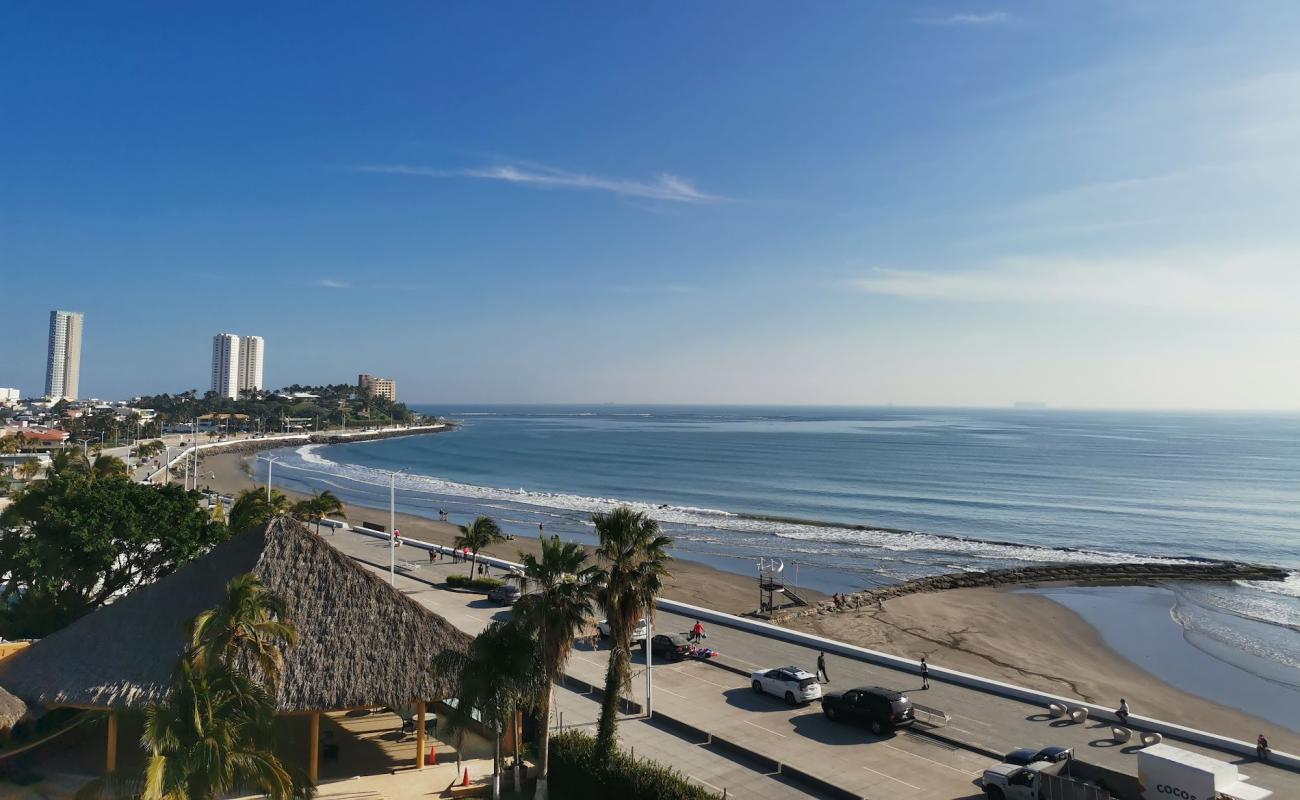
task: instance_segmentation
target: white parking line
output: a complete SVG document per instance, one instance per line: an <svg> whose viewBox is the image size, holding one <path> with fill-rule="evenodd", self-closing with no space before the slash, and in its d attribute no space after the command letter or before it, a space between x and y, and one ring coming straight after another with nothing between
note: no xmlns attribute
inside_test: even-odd
<svg viewBox="0 0 1300 800"><path fill-rule="evenodd" d="M885 746L895 750L899 752L904 753L936 765L953 771L963 775L971 774L969 770L965 770L951 766L901 748L896 747L884 741Z"/></svg>
<svg viewBox="0 0 1300 800"><path fill-rule="evenodd" d="M659 687L658 690L673 695L682 699L690 699L685 696L672 691L662 687Z"/></svg>
<svg viewBox="0 0 1300 800"><path fill-rule="evenodd" d="M685 671L675 670L676 674L687 676L706 683L726 689L729 688L737 688L735 687L731 687L706 679Z"/></svg>
<svg viewBox="0 0 1300 800"><path fill-rule="evenodd" d="M919 787L901 780L885 773L867 767L863 767L864 770L877 774L919 791L924 791Z"/></svg>
<svg viewBox="0 0 1300 800"><path fill-rule="evenodd" d="M785 735L748 721L749 720L741 720L746 724L772 734L781 738L787 738Z"/></svg>
<svg viewBox="0 0 1300 800"><path fill-rule="evenodd" d="M994 727L992 724L960 714L952 713L951 716L956 717L973 722L982 726L990 728Z"/></svg>

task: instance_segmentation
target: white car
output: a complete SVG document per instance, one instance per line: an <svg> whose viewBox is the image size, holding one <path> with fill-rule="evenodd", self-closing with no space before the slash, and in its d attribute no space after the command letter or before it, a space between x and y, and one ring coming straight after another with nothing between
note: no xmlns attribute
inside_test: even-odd
<svg viewBox="0 0 1300 800"><path fill-rule="evenodd" d="M648 623L646 619L642 618L633 629L630 636L631 643L644 642L648 634ZM602 619L597 623L597 627L602 638L609 638L611 635L611 630L607 619Z"/></svg>
<svg viewBox="0 0 1300 800"><path fill-rule="evenodd" d="M781 697L790 705L808 703L822 697L822 688L814 675L794 666L789 666L751 672L752 686L755 693L766 693Z"/></svg>

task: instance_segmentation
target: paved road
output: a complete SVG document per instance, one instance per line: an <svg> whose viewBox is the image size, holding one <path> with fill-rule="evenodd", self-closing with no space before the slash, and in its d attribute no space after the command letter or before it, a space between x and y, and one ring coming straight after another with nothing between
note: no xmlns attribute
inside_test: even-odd
<svg viewBox="0 0 1300 800"><path fill-rule="evenodd" d="M852 728L836 729L828 735L807 736L805 720L795 725L780 721L789 711L779 699L754 697L746 679L708 664L685 662L654 667L655 710L751 748L769 758L796 766L872 800L948 800L983 797L974 781L991 760L907 733L883 740ZM619 726L625 746L682 770L705 785L727 789L729 797L816 797L807 788L791 786L709 748L695 746L636 717ZM510 613L477 595L432 588L398 572L397 584L404 592L467 632L476 633L494 618ZM375 571L386 576L387 543L347 531L325 537L342 551L378 566ZM608 651L580 643L571 656L567 674L595 685L603 683ZM464 573L468 567L461 561L429 565L423 551L403 547L397 560L416 566L410 574L439 583L450 573ZM566 723L594 720L600 709L584 697L580 710L572 711L575 695L561 691ZM644 685L642 657L636 657L633 701ZM801 711L821 724L822 717L816 706Z"/></svg>
<svg viewBox="0 0 1300 800"><path fill-rule="evenodd" d="M958 785L933 786L911 778L927 756L943 765L930 768L940 774L960 770L966 780L989 762L967 753L939 755L937 746L920 737L904 735L885 740L827 721L816 707L791 709L777 700L753 695L745 678L703 663L656 668L655 708L716 733L739 735L746 745L779 760L798 765L819 764L816 774L869 797L964 797ZM920 691L918 676L833 655L827 657L832 689L872 684L908 690L917 702L942 709L953 718L943 732L973 747L1001 753L1019 746L1072 745L1082 759L1130 774L1136 774L1136 747L1114 747L1109 739L1109 723L1092 721L1079 725L1047 720L1041 707L972 689L934 681L929 691ZM807 648L724 627L709 626L709 644L721 650L731 664L749 670L796 663L812 671L817 653ZM1252 783L1273 790L1278 798L1300 797L1300 774L1189 743L1171 742L1185 748L1239 764ZM569 671L585 679L603 674L603 656L579 649ZM355 546L386 557L383 543L346 533L335 537L347 550ZM694 624L691 619L661 612L657 617L656 629L686 631ZM449 568L424 565L416 571L429 579ZM442 597L438 603L439 613L455 604ZM882 774L875 783L859 773L864 767L867 775ZM634 699L639 699L642 683L636 682ZM888 762L877 761L882 752L888 754Z"/></svg>

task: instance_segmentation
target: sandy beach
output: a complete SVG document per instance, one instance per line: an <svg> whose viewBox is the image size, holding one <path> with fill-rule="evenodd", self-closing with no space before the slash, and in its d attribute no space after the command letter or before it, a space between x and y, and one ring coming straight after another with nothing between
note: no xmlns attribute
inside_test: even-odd
<svg viewBox="0 0 1300 800"><path fill-rule="evenodd" d="M932 664L1112 706L1125 696L1135 712L1251 741L1265 730L1277 749L1300 750L1300 737L1265 721L1176 689L1114 652L1082 617L1051 599L1006 588L974 588L915 594L887 600L877 609L792 619L789 626L857 645L914 658L925 654ZM755 608L756 594L753 579L689 561L677 560L663 596L731 613L747 613ZM245 466L248 454L209 455L203 470L215 476L207 483L225 494L256 487ZM409 537L450 546L457 532L455 525L398 513L398 527ZM538 552L537 539L518 538L483 551L498 557L514 559L522 552ZM348 507L348 520L386 522L387 509ZM825 597L805 590L811 602Z"/></svg>
<svg viewBox="0 0 1300 800"><path fill-rule="evenodd" d="M672 576L666 581L665 598L737 614L753 611L757 603L756 580L691 561L677 560L672 564ZM242 490L256 487L244 464L249 454L228 453L212 455L205 457L203 471L214 476L203 484L224 494L234 494ZM450 546L458 533L456 525L407 514L398 513L397 518L398 529L409 538ZM537 554L541 548L537 538L517 537L510 541L485 549L482 553L516 561L521 552ZM388 510L348 505L346 509L347 517L353 523L371 520L387 526ZM827 599L824 595L811 590L804 590L800 593L810 602ZM287 490L286 495L296 499L304 495Z"/></svg>

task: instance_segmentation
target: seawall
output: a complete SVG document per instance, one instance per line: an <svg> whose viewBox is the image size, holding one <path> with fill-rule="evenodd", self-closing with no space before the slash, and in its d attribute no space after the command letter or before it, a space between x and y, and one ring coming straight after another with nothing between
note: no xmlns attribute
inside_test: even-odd
<svg viewBox="0 0 1300 800"><path fill-rule="evenodd" d="M1042 583L1067 582L1094 585L1133 585L1151 582L1171 581L1226 582L1240 580L1284 580L1288 575L1287 571L1276 567L1232 562L1206 561L1191 563L1077 564L1044 565L977 572L954 573L918 578L897 584L845 595L840 606L833 601L823 601L811 607L777 612L776 621L807 616L823 615L875 606L889 599L912 594L962 588L994 587Z"/></svg>

